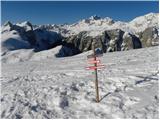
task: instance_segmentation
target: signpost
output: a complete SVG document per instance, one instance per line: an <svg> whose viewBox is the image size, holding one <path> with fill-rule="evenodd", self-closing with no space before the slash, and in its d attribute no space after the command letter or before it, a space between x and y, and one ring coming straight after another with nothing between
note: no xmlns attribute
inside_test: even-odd
<svg viewBox="0 0 160 120"><path fill-rule="evenodd" d="M102 57L104 55L102 54L94 54L96 55L92 54L90 55L88 55L87 58L89 59L90 58L94 58L94 56L98 57Z"/></svg>
<svg viewBox="0 0 160 120"><path fill-rule="evenodd" d="M95 66L91 66L85 68L88 70L92 70L99 69L106 67L104 65L100 65L96 67Z"/></svg>
<svg viewBox="0 0 160 120"><path fill-rule="evenodd" d="M98 69L103 68L106 66L99 64L100 62L100 60L96 58L102 56L102 54L96 54L95 49L95 43L93 43L92 46L93 54L87 56L88 60L89 58L88 62L89 64L93 64L95 66L90 66L85 68L88 70L94 70L95 76L95 83L96 97L96 102L100 102L99 95L98 80L97 68ZM91 60L89 59L92 58Z"/></svg>

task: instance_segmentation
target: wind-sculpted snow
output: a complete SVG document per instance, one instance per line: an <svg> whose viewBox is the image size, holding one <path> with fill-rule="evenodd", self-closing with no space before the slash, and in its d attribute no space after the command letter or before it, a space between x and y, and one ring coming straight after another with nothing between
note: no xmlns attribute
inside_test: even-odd
<svg viewBox="0 0 160 120"><path fill-rule="evenodd" d="M86 57L91 51L80 54L72 57L49 59L34 61L29 61L14 63L2 63L1 92L1 118L71 118L139 118L158 118L158 103L159 99L158 92L158 73L159 75L158 66L158 47L152 47L146 48L121 52L108 53L99 59L106 65L105 69L98 71L99 81L100 103L95 103L95 91L94 76L91 71L84 70L87 65L87 59Z"/></svg>

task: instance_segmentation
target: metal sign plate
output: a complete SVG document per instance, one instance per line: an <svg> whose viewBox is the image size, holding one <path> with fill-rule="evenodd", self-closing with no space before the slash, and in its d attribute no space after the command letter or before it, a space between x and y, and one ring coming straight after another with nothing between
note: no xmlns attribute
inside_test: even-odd
<svg viewBox="0 0 160 120"><path fill-rule="evenodd" d="M88 70L94 70L98 69L105 68L105 65L99 65L97 67L95 66L91 66L85 68Z"/></svg>
<svg viewBox="0 0 160 120"><path fill-rule="evenodd" d="M88 63L91 64L100 63L100 60L88 60Z"/></svg>

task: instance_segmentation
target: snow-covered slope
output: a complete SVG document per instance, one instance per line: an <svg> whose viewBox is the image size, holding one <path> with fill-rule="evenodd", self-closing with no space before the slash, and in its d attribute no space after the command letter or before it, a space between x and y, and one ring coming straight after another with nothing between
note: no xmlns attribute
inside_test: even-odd
<svg viewBox="0 0 160 120"><path fill-rule="evenodd" d="M13 30L14 31L7 32L3 34L2 33L1 39L2 53L2 54L6 52L11 50L24 49L31 48L31 46L28 41L23 40L23 39L17 31Z"/></svg>
<svg viewBox="0 0 160 120"><path fill-rule="evenodd" d="M54 46L55 47L58 43L60 43L62 39L60 34L57 33L52 31L47 31L42 29L36 28L38 29L33 29L33 27L31 23L27 21L21 23L13 24L12 23L8 21L2 26L1 35L2 54L15 50L31 48L32 50L33 48L40 51L41 50L49 49L49 48ZM56 45L54 45L55 43Z"/></svg>
<svg viewBox="0 0 160 120"><path fill-rule="evenodd" d="M137 33L137 32L141 32L145 30L147 28L154 27L158 28L159 27L158 24L159 14L157 13L151 13L147 14L143 16L138 17L134 19L130 22L129 21L129 26L133 31Z"/></svg>
<svg viewBox="0 0 160 120"><path fill-rule="evenodd" d="M30 61L15 63L2 63L1 92L1 118L71 118L139 118L158 118L158 109L159 105L158 86L159 81L158 78L158 46L156 47L145 48L120 52L116 52L104 54L104 56L100 58L102 63L106 65L105 69L98 71L100 96L101 100L99 104L95 102L95 91L94 76L91 71L85 70L85 67L88 66L86 57L91 51L73 57L63 58L48 59L36 61Z"/></svg>
<svg viewBox="0 0 160 120"><path fill-rule="evenodd" d="M59 52L62 47L63 46L58 46L52 49L46 50L45 50L38 52L34 52L34 49L24 49L16 50L5 53L5 55L1 56L1 62L6 63L14 63L28 61L37 61L44 60L50 58L55 59L56 56L55 56L58 52L59 54Z"/></svg>

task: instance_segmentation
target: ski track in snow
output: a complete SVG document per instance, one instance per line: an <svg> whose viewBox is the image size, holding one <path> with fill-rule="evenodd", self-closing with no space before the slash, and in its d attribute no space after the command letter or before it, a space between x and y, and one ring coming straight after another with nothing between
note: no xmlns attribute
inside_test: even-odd
<svg viewBox="0 0 160 120"><path fill-rule="evenodd" d="M159 99L158 92L158 47L152 47L148 48L144 48L135 50L131 50L123 52L116 52L104 54L104 56L100 58L102 63L106 65L105 69L98 71L99 83L100 99L101 99L100 103L95 103L95 95L94 76L91 71L85 70L87 63L86 54L77 55L72 57L49 59L38 61L30 61L14 63L10 64L2 63L1 92L1 118L107 118L158 118L158 103Z"/></svg>

